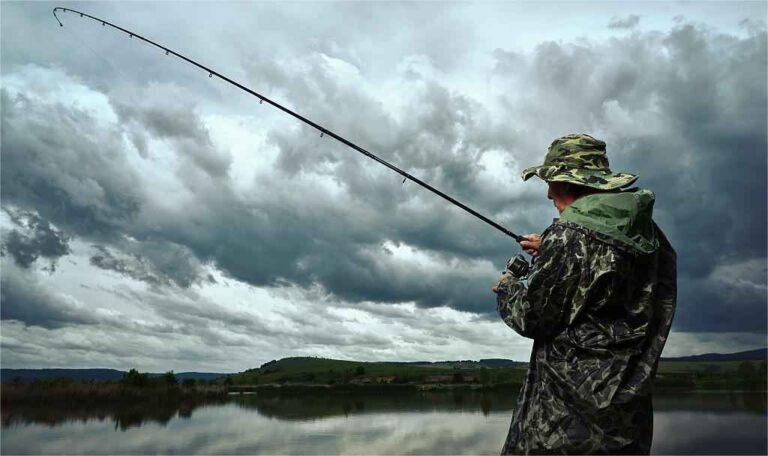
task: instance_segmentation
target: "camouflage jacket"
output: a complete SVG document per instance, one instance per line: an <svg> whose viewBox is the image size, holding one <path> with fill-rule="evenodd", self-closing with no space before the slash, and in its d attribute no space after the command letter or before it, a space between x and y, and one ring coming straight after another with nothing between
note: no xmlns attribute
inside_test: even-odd
<svg viewBox="0 0 768 456"><path fill-rule="evenodd" d="M676 303L676 254L664 235L651 218L654 196L650 191L633 189L625 192L595 194L580 198L565 210L557 221L544 232L538 256L526 277L505 276L498 284L497 308L504 322L521 335L534 339L528 372L520 394L502 454L649 453L652 435L651 383L672 322Z"/></svg>

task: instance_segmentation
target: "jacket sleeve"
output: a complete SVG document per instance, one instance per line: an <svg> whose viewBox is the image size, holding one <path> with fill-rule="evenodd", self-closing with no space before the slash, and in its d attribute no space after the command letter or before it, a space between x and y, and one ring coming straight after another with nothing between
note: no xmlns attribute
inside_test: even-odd
<svg viewBox="0 0 768 456"><path fill-rule="evenodd" d="M654 361L653 368L654 375L663 349L670 331L676 308L677 292L677 268L676 253L667 238L658 226L654 224L660 239L659 259L657 276L658 284L654 300L654 311L650 329L654 332L650 342L650 346L647 352L647 356Z"/></svg>
<svg viewBox="0 0 768 456"><path fill-rule="evenodd" d="M544 234L537 258L534 262L527 279L506 275L497 286L497 309L504 322L521 335L528 338L536 339L549 337L561 331L565 318L569 314L572 302L579 290L584 254L583 234L556 223L550 227Z"/></svg>

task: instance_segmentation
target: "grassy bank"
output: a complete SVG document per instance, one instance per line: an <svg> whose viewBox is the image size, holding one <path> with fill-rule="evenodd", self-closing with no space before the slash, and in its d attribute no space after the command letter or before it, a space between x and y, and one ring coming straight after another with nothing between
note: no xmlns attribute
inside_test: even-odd
<svg viewBox="0 0 768 456"><path fill-rule="evenodd" d="M3 406L19 404L28 405L40 404L44 406L49 404L64 405L70 404L79 406L104 403L149 404L173 403L191 399L195 400L227 396L226 386L222 385L184 387L179 385L138 387L114 383L74 383L62 384L38 382L26 385L3 384L0 388L0 402Z"/></svg>
<svg viewBox="0 0 768 456"><path fill-rule="evenodd" d="M685 388L697 390L745 390L766 391L766 384L768 373L766 369L766 361L731 361L709 362L700 361L688 362L677 362L669 361L659 363L655 385L658 388Z"/></svg>

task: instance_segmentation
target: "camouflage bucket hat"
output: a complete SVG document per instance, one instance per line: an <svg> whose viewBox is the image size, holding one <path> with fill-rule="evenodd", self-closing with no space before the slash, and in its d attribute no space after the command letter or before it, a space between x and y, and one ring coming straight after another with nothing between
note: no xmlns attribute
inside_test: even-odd
<svg viewBox="0 0 768 456"><path fill-rule="evenodd" d="M535 175L547 182L566 182L604 190L616 189L630 185L639 177L633 174L612 172L609 167L605 142L584 134L570 134L554 140L548 150L543 165L525 169L521 174L524 181Z"/></svg>

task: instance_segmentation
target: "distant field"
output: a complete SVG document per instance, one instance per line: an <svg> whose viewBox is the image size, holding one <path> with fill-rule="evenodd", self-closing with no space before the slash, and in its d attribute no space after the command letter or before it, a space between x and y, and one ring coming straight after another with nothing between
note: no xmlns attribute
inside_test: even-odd
<svg viewBox="0 0 768 456"><path fill-rule="evenodd" d="M697 361L690 361L670 362L660 361L658 373L679 372L718 372L725 373L736 372L744 361L721 361L717 362ZM756 368L760 364L756 361L752 361Z"/></svg>
<svg viewBox="0 0 768 456"><path fill-rule="evenodd" d="M656 385L660 387L668 386L675 387L685 387L703 390L707 389L730 390L766 390L766 383L768 374L765 361L748 361L695 361L661 362L657 372Z"/></svg>

